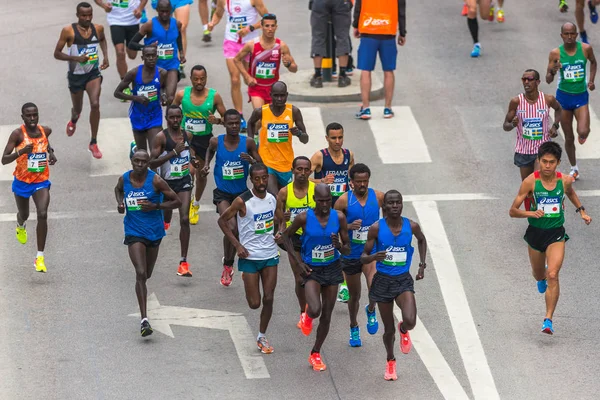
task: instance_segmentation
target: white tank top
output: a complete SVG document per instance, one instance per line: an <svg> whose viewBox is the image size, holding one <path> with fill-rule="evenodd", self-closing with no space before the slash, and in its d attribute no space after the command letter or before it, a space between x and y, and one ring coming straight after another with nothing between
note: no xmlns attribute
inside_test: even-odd
<svg viewBox="0 0 600 400"><path fill-rule="evenodd" d="M252 5L250 0L226 0L225 14L227 21L224 38L226 40L244 44L249 41L256 39L259 35L259 30L250 33L243 38L238 37L237 32L246 26L253 25L260 20L260 16L257 10Z"/></svg>
<svg viewBox="0 0 600 400"><path fill-rule="evenodd" d="M549 133L550 126L549 115L549 109L546 103L544 94L540 90L538 99L536 103L532 104L527 101L523 93L519 94L519 105L517 109L517 115L519 122L516 128L517 134L515 148L515 153L526 154L537 154L540 146L544 143L551 140Z"/></svg>
<svg viewBox="0 0 600 400"><path fill-rule="evenodd" d="M140 23L140 19L136 18L133 13L135 9L139 7L140 3L140 0L110 0L109 3L112 4L112 8L111 12L107 13L107 21L110 26L114 25L121 26L131 26L136 25Z"/></svg>
<svg viewBox="0 0 600 400"><path fill-rule="evenodd" d="M249 251L249 260L266 260L278 256L278 249L274 239L274 221L276 205L276 198L268 192L263 200L253 195L252 190L248 190L239 196L245 203L246 209L246 213L244 217L240 217L239 212L237 215L237 220L240 243Z"/></svg>

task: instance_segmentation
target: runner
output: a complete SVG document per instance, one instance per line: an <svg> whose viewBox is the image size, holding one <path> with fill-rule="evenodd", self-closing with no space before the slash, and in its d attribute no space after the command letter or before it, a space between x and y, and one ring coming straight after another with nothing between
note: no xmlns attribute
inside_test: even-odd
<svg viewBox="0 0 600 400"><path fill-rule="evenodd" d="M562 150L558 144L553 142L546 142L540 146L538 154L540 168L524 180L512 205L509 213L512 218L528 218L529 225L523 238L528 243L528 251L533 275L537 282L538 292L545 293L546 313L542 328L542 333L554 334L552 318L558 301L560 291L558 277L565 255L565 243L569 238L564 229L565 214L564 196L566 195L576 208L575 212L580 213L581 217L588 226L592 220L586 212L572 186L573 180L569 177L564 177L557 169L561 161ZM519 210L520 206L528 196L532 196L534 200L530 211Z"/></svg>
<svg viewBox="0 0 600 400"><path fill-rule="evenodd" d="M148 0L95 0L96 4L104 9L106 13L107 22L110 28L111 37L116 53L116 63L117 71L121 80L123 79L128 70L126 56L133 61L136 57L136 52L126 47L138 31L141 16ZM130 94L131 92L128 87L125 94Z"/></svg>
<svg viewBox="0 0 600 400"><path fill-rule="evenodd" d="M178 21L178 25L182 28L180 29L182 42L179 48L183 49L183 53L187 55L187 27L189 23L190 8L193 3L193 0L170 0L170 5L172 9L173 17ZM185 78L184 65L186 61L182 61L179 66L179 79ZM158 0L152 0L152 7L158 11Z"/></svg>
<svg viewBox="0 0 600 400"><path fill-rule="evenodd" d="M192 182L189 165L195 161L190 155L190 143L192 139L191 133L181 130L181 123L183 116L180 106L172 105L167 108L166 113L167 128L159 133L153 142L150 164L150 168L155 169L159 167L160 175L177 195L181 202L179 209L180 232L179 237L181 249L181 257L177 273L179 276L192 277L187 259L190 237L190 229L188 213L191 198ZM163 210L165 232L169 229L173 214L172 210Z"/></svg>
<svg viewBox="0 0 600 400"><path fill-rule="evenodd" d="M600 5L600 0L588 0L588 2L587 2L590 12L590 19L593 24L597 24L599 17L598 13L596 9L596 6Z"/></svg>
<svg viewBox="0 0 600 400"><path fill-rule="evenodd" d="M192 133L193 137L190 144L195 153L197 167L195 171L196 181L194 199L190 206L189 215L190 224L197 225L199 218L199 202L202 197L208 179L201 172L204 166L206 153L210 139L213 137L212 133L214 124L223 124L222 119L226 110L221 95L214 89L207 87L207 72L204 66L196 65L191 69L190 76L192 85L187 87L183 90L178 91L173 103L181 106L184 116L181 128ZM214 116L215 111L219 111L220 119Z"/></svg>
<svg viewBox="0 0 600 400"><path fill-rule="evenodd" d="M182 24L171 16L172 10L170 0L159 0L156 8L158 15L148 22L142 25L139 31L128 44L128 48L138 51L145 46L139 43L141 39L145 37L145 45L157 43L158 57L157 66L168 71L166 87L167 99L167 106L173 102L179 79L179 68L180 64L186 64L185 52L182 40Z"/></svg>
<svg viewBox="0 0 600 400"><path fill-rule="evenodd" d="M331 208L332 197L328 186L324 184L317 184L314 193L315 209L310 209L296 216L291 224L283 234L283 241L288 254L293 256L299 273L304 279L305 292L307 305L301 320L301 331L305 336L309 336L312 330L313 319L320 317L315 342L308 360L314 371L324 371L326 366L321 357L320 353L321 347L327 336L331 320L331 316L335 305L338 286L343 280L340 253L346 255L350 254L350 246L345 218L343 214ZM301 260L294 251L294 246L291 238L300 228L303 230L301 252Z"/></svg>
<svg viewBox="0 0 600 400"><path fill-rule="evenodd" d="M298 67L294 60L286 43L275 37L277 26L277 20L275 14L264 14L261 21L262 33L260 37L256 40L248 41L237 54L234 59L235 64L242 75L245 82L248 86L249 99L252 103L253 109L259 108L266 104L270 104L272 101L270 94L272 85L279 81L279 74L280 64L283 64L289 71L293 73L297 72ZM249 66L245 66L243 61L250 55Z"/></svg>
<svg viewBox="0 0 600 400"><path fill-rule="evenodd" d="M546 78L548 84L552 83L556 74L560 71L557 87L556 98L563 109L561 123L565 138L565 150L571 165L570 176L575 180L580 177L579 169L577 165L573 126L573 115L577 121L577 129L578 141L582 146L590 133L589 94L587 90L593 91L595 87L595 79L597 67L597 63L591 46L576 41L577 29L574 24L567 22L561 26L561 34L564 44L550 52ZM587 63L589 59L590 66L589 77L587 73Z"/></svg>
<svg viewBox="0 0 600 400"><path fill-rule="evenodd" d="M589 44L586 31L585 30L585 16L584 11L586 0L576 0L575 17L581 40L584 43ZM596 24L598 20L598 14L595 7L600 4L600 0L588 0L587 4L590 11L590 18L592 23Z"/></svg>
<svg viewBox="0 0 600 400"><path fill-rule="evenodd" d="M537 166L537 153L541 144L551 140L558 135L557 131L560 125L562 109L554 96L539 92L540 76L538 71L528 68L523 74L521 79L523 84L524 92L511 99L502 129L508 132L517 127L517 135L515 148L514 163L519 169L522 181L531 174ZM554 122L550 128L549 111L549 106L555 110L554 117ZM525 209L529 210L531 198L525 198Z"/></svg>
<svg viewBox="0 0 600 400"><path fill-rule="evenodd" d="M293 182L282 188L277 195L277 201L276 224L278 228L278 232L275 238L281 249L286 250L283 244L282 236L285 229L291 225L297 215L309 209L315 209L314 193L315 183L309 180L311 172L311 162L306 156L298 156L293 160L292 167L292 171L294 178ZM296 257L288 252L288 257L295 280L295 292L300 308L300 320L297 325L299 329L301 326L301 320L306 308L306 301L303 283L303 279L300 275L296 260L300 259L301 241L302 229L298 229L291 237L294 250Z"/></svg>
<svg viewBox="0 0 600 400"><path fill-rule="evenodd" d="M83 105L83 96L84 90L88 95L90 106L90 113L89 117L91 132L91 138L88 149L96 159L102 158L102 154L97 145L97 139L100 117L100 97L102 78L100 71L109 67L108 54L104 29L102 25L92 23L93 12L91 4L82 1L76 8L77 22L63 28L54 51L54 59L69 62L68 83L72 101L71 118L66 127L67 136L71 136L75 133L76 125L81 113ZM99 66L99 47L102 52L102 62ZM66 45L69 54L62 53Z"/></svg>
<svg viewBox="0 0 600 400"><path fill-rule="evenodd" d="M203 25L203 36L202 40L205 42L211 42L212 38L211 37L211 32L208 28L209 19L208 4L208 0L198 0L198 8L201 21ZM211 0L211 9L215 2Z"/></svg>
<svg viewBox="0 0 600 400"><path fill-rule="evenodd" d="M348 225L348 231L351 242L351 254L342 257L342 266L345 279L344 284L347 284L346 293L338 292L338 299L348 303L348 308L350 320L350 337L349 344L353 347L358 347L362 345L357 319L361 294L361 272L365 276L368 289L370 289L372 280L375 273L375 262L363 265L360 260L367 238L369 227L379 220L380 210L383 204L384 193L380 191L369 188L369 181L371 174L369 167L364 164L358 163L351 168L350 176L353 189L343 194L335 204L334 209L342 212L346 217ZM371 301L365 308L367 316L367 332L373 336L378 330L378 323L375 308L375 302Z"/></svg>
<svg viewBox="0 0 600 400"><path fill-rule="evenodd" d="M400 348L403 354L408 354L412 345L409 333L415 326L416 322L417 312L414 290L414 282L410 272L412 257L414 249L411 244L413 235L418 240L419 260L419 268L416 276L417 280L423 279L426 265L427 241L418 223L402 216L403 204L402 195L396 190L389 190L384 197L384 213L385 217L380 219L369 228L366 243L360 259L363 264L368 264L376 260L376 271L369 292L369 298L370 304L377 303L384 328L383 340L387 353L387 364L384 379L389 380L397 380L396 361L394 354L395 331L393 310L395 302L402 311L402 320L398 324L398 329L400 333Z"/></svg>
<svg viewBox="0 0 600 400"><path fill-rule="evenodd" d="M468 7L467 20L468 27L472 37L474 44L471 54L471 57L479 57L481 53L481 45L478 36L478 30L477 9L479 6L479 12L482 19L489 20L490 14L493 21L493 13L494 13L491 0L466 0L467 6Z"/></svg>
<svg viewBox="0 0 600 400"><path fill-rule="evenodd" d="M48 141L48 136L52 133L52 129L46 126L38 125L39 119L38 107L32 103L25 103L21 108L23 123L20 128L14 130L10 135L2 156L2 166L16 161L12 186L17 208L17 216L16 237L20 244L27 244L26 222L29 217L29 198L32 198L36 207L37 223L36 231L37 245L37 253L34 265L37 272L47 272L44 257L44 253L48 228L47 221L47 212L50 200L50 189L49 170L48 165L54 165L57 161L53 150Z"/></svg>
<svg viewBox="0 0 600 400"><path fill-rule="evenodd" d="M166 95L164 90L167 79L167 71L156 66L158 57L156 44L143 47L142 54L143 64L128 71L115 90L114 96L119 99L131 102L129 112L129 116L133 132L135 146L139 149L147 150L153 148L153 141L158 133L162 130L162 105L166 105ZM128 89L133 84L133 93Z"/></svg>
<svg viewBox="0 0 600 400"><path fill-rule="evenodd" d="M260 120L259 143L259 150L262 160L269 169L269 185L268 189L271 194L276 195L282 187L288 185L292 180L292 162L294 158L294 152L290 135L297 136L303 144L307 144L309 139L300 109L287 102L288 93L287 86L284 82L280 81L272 85L271 90L272 104L266 104L254 110L248 124L248 137L254 139L256 125Z"/></svg>
<svg viewBox="0 0 600 400"><path fill-rule="evenodd" d="M247 42L252 41L259 37L259 30L262 26L261 21L261 15L268 14L268 10L264 4L263 0L217 0L216 9L211 21L207 26L209 35L225 14L226 20L225 34L223 45L223 51L230 77L231 96L234 108L238 110L242 116L242 131L245 131L247 126L243 114L243 99L241 89L241 75L240 71L234 62L234 58ZM242 59L243 69L248 70L249 55Z"/></svg>
<svg viewBox="0 0 600 400"><path fill-rule="evenodd" d="M225 235L237 250L238 259L238 269L242 274L247 301L250 309L259 309L261 302L261 294L259 284L262 283L263 290L262 299L263 307L261 311L259 331L257 338L257 346L263 354L271 354L274 350L265 336L273 310L274 293L277 280L277 267L279 263L279 258L277 246L273 237L276 200L267 190L268 178L268 169L263 163L251 165L249 174L253 185L253 189L245 192L234 200L218 220L218 224ZM231 229L229 222L236 217L239 240Z"/></svg>
<svg viewBox="0 0 600 400"><path fill-rule="evenodd" d="M206 161L202 171L203 176L207 176L210 170L210 163L216 154L214 174L216 187L213 191L213 202L218 213L222 215L238 196L247 191L247 181L249 165L262 162L253 139L239 136L241 121L241 115L233 108L224 113L224 124L226 133L210 139L206 155ZM235 259L236 249L225 235L223 242L224 256L222 260L223 270L220 282L223 286L231 286L232 278L234 272L233 267ZM237 235L237 229L235 221L229 220L230 228Z"/></svg>

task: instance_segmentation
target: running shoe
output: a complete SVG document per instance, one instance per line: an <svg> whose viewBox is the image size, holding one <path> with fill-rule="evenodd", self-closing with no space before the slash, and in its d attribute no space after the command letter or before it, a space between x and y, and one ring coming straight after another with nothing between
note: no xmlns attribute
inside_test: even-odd
<svg viewBox="0 0 600 400"><path fill-rule="evenodd" d="M581 31L580 34L580 38L582 43L589 44L589 43L586 31ZM580 140L580 144L582 144L581 142Z"/></svg>
<svg viewBox="0 0 600 400"><path fill-rule="evenodd" d="M350 334L349 345L352 347L361 347L362 344L360 336L360 330L358 326L354 326L356 327L350 327Z"/></svg>
<svg viewBox="0 0 600 400"><path fill-rule="evenodd" d="M67 136L72 137L76 130L76 122L74 122L71 120L70 119L66 127L66 132Z"/></svg>
<svg viewBox="0 0 600 400"><path fill-rule="evenodd" d="M346 284L342 283L344 284L341 284L339 289L337 298L337 302L347 303L349 299L350 298L348 289Z"/></svg>
<svg viewBox="0 0 600 400"><path fill-rule="evenodd" d="M397 380L396 365L396 360L391 360L387 361L386 371L384 375L384 379L388 381L393 381Z"/></svg>
<svg viewBox="0 0 600 400"><path fill-rule="evenodd" d="M262 336L257 341L257 345L262 354L270 354L274 352L274 350L272 346L270 346L266 337Z"/></svg>
<svg viewBox="0 0 600 400"><path fill-rule="evenodd" d="M207 30L206 29L203 33L203 39L202 37L203 42L207 42L205 43L211 42L212 38L211 35L211 31Z"/></svg>
<svg viewBox="0 0 600 400"><path fill-rule="evenodd" d="M88 149L92 154L93 157L97 159L101 159L102 158L102 154L100 150L99 149L97 144L90 144L88 148Z"/></svg>
<svg viewBox="0 0 600 400"><path fill-rule="evenodd" d="M247 133L247 124L246 120L242 117L240 125L240 133Z"/></svg>
<svg viewBox="0 0 600 400"><path fill-rule="evenodd" d="M593 24L595 24L597 23L599 18L595 5L592 4L592 1L588 1L588 5L590 12L590 19Z"/></svg>
<svg viewBox="0 0 600 400"><path fill-rule="evenodd" d="M141 324L141 336L144 337L151 335L152 335L153 331L153 330L150 325L150 323L146 320L144 320Z"/></svg>
<svg viewBox="0 0 600 400"><path fill-rule="evenodd" d="M313 75L310 80L310 86L316 88L323 88L323 80L322 76L315 76Z"/></svg>
<svg viewBox="0 0 600 400"><path fill-rule="evenodd" d="M355 118L358 119L367 120L371 119L371 111L369 107L365 108L361 107L359 112L355 114Z"/></svg>
<svg viewBox="0 0 600 400"><path fill-rule="evenodd" d="M539 293L545 293L547 288L547 281L546 279L542 279L544 280L537 281L537 286Z"/></svg>
<svg viewBox="0 0 600 400"><path fill-rule="evenodd" d="M310 335L312 330L313 324L313 319L308 316L307 312L303 312L301 317L300 324L300 328L303 335L308 336Z"/></svg>
<svg viewBox="0 0 600 400"><path fill-rule="evenodd" d="M410 338L409 332L403 333L402 332L400 328L402 323L402 321L400 321L398 325L398 329L400 333L400 349L402 353L407 354L408 354L412 346L412 342Z"/></svg>
<svg viewBox="0 0 600 400"><path fill-rule="evenodd" d="M189 217L189 222L191 225L195 225L198 223L199 217L199 210L200 206L199 205L195 206L193 200L190 204Z"/></svg>
<svg viewBox="0 0 600 400"><path fill-rule="evenodd" d="M186 74L184 70L185 65L184 64L180 64L179 67L179 71L178 69L179 75L179 79L181 80L186 78Z"/></svg>
<svg viewBox="0 0 600 400"><path fill-rule="evenodd" d="M190 270L189 269L189 264L185 261L181 261L178 268L177 275L185 277L192 277L192 274Z"/></svg>
<svg viewBox="0 0 600 400"><path fill-rule="evenodd" d="M148 20L145 8L142 10L141 21L140 19L141 24L143 24L147 22L148 22Z"/></svg>
<svg viewBox="0 0 600 400"><path fill-rule="evenodd" d="M124 95L125 94L128 95L132 95L131 89L128 87L123 90ZM129 100L121 99L121 102L126 102Z"/></svg>
<svg viewBox="0 0 600 400"><path fill-rule="evenodd" d="M559 10L561 13L565 13L568 11L568 7L569 8L566 0L559 0Z"/></svg>
<svg viewBox="0 0 600 400"><path fill-rule="evenodd" d="M479 57L481 52L481 46L479 43L475 43L473 49L471 53L471 57Z"/></svg>
<svg viewBox="0 0 600 400"><path fill-rule="evenodd" d="M495 7L493 3L490 6L490 10L488 18L488 21L492 22L494 21Z"/></svg>
<svg viewBox="0 0 600 400"><path fill-rule="evenodd" d="M499 9L497 13L497 19L498 23L503 23L505 20L504 15L504 11L501 9Z"/></svg>
<svg viewBox="0 0 600 400"><path fill-rule="evenodd" d="M385 119L389 119L394 117L394 113L391 108L386 108L388 107L384 108L383 116Z"/></svg>
<svg viewBox="0 0 600 400"><path fill-rule="evenodd" d="M367 330L369 334L373 335L377 333L378 329L378 322L376 314L376 309L371 312L369 311L369 307L368 303L365 307L365 311L367 316Z"/></svg>
<svg viewBox="0 0 600 400"><path fill-rule="evenodd" d="M326 370L326 366L323 362L321 358L320 353L311 353L308 360L314 371L322 371Z"/></svg>
<svg viewBox="0 0 600 400"><path fill-rule="evenodd" d="M554 332L553 327L552 320L551 320L547 318L544 320L541 332L544 333L551 335L553 335Z"/></svg>
<svg viewBox="0 0 600 400"><path fill-rule="evenodd" d="M164 230L167 231L169 230L171 224L166 222L162 223L164 224Z"/></svg>
<svg viewBox="0 0 600 400"><path fill-rule="evenodd" d="M570 173L568 174L572 177L573 181L578 180L580 176L579 170L577 169L571 169Z"/></svg>
<svg viewBox="0 0 600 400"><path fill-rule="evenodd" d="M582 137L578 135L578 141L581 145L585 144L585 143L587 139L587 137L583 138Z"/></svg>
<svg viewBox="0 0 600 400"><path fill-rule="evenodd" d="M47 272L47 270L45 265L44 256L37 256L36 259L35 264L35 268L37 272L43 272L43 273Z"/></svg>
<svg viewBox="0 0 600 400"><path fill-rule="evenodd" d="M26 244L27 242L27 233L25 223L23 226L19 226L17 223L16 232L16 237L20 244Z"/></svg>
<svg viewBox="0 0 600 400"><path fill-rule="evenodd" d="M463 16L467 16L468 14L468 7L466 1L465 3L464 1L463 6L461 14Z"/></svg>
<svg viewBox="0 0 600 400"><path fill-rule="evenodd" d="M137 147L134 139L130 144L130 150L129 155L130 161L133 157L133 156L137 150Z"/></svg>
<svg viewBox="0 0 600 400"><path fill-rule="evenodd" d="M223 265L223 270L222 275L220 281L221 285L222 285L227 287L231 285L232 281L232 277L234 273L233 268L232 266Z"/></svg>
<svg viewBox="0 0 600 400"><path fill-rule="evenodd" d="M300 318L297 324L296 325L298 329L301 329L302 327L302 323L304 316L305 313L303 311L300 316Z"/></svg>

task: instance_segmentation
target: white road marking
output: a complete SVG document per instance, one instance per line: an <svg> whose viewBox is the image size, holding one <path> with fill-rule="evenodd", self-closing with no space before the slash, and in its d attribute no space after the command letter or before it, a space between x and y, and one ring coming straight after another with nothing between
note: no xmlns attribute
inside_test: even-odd
<svg viewBox="0 0 600 400"><path fill-rule="evenodd" d="M397 106L393 108L395 114L394 118L388 119L383 119L383 107L371 107L371 111L373 116L368 122L374 137L380 159L385 164L428 163L432 162L424 139L420 128L409 106Z"/></svg>
<svg viewBox="0 0 600 400"><path fill-rule="evenodd" d="M129 118L105 118L100 121L98 137L98 144L103 156L101 159L95 159L90 156L90 176L94 177L101 176L118 176L131 169L131 163L129 158L130 144L133 139L133 135Z"/></svg>
<svg viewBox="0 0 600 400"><path fill-rule="evenodd" d="M495 197L489 194L481 193L458 193L456 194L435 194L413 195L409 195L403 196L403 202L437 201L458 201L481 200L495 200L499 197Z"/></svg>
<svg viewBox="0 0 600 400"><path fill-rule="evenodd" d="M258 349L250 327L245 317L241 314L222 311L168 306L161 306L153 292L148 298L148 304L147 309L148 317L153 329L173 338L175 337L169 325L178 325L212 329L218 329L228 331L231 336L237 354L247 379L261 379L270 378L270 374ZM128 316L139 317L139 312Z"/></svg>
<svg viewBox="0 0 600 400"><path fill-rule="evenodd" d="M421 320L417 316L417 322L415 328L410 332L412 342L414 347L439 389L444 398L448 400L469 400L468 396L453 372L436 344L424 325ZM394 314L400 322L402 319L401 310L394 306Z"/></svg>
<svg viewBox="0 0 600 400"><path fill-rule="evenodd" d="M590 105L589 109L590 115L590 134L584 145L579 144L577 137L576 119L573 120L573 130L575 138L576 155L577 159L600 159L600 120ZM564 133L562 128L558 131L564 140Z"/></svg>
<svg viewBox="0 0 600 400"><path fill-rule="evenodd" d="M433 261L436 267L436 272L449 317L475 399L492 400L500 398L472 315L456 263L436 204L433 200L413 203L420 223L427 238L428 246Z"/></svg>
<svg viewBox="0 0 600 400"><path fill-rule="evenodd" d="M307 144L303 144L296 138L293 139L293 144L295 156L303 155L309 158L318 150L329 147L325 137L325 127L322 116L320 107L301 107L301 111L306 129L309 136L309 141Z"/></svg>

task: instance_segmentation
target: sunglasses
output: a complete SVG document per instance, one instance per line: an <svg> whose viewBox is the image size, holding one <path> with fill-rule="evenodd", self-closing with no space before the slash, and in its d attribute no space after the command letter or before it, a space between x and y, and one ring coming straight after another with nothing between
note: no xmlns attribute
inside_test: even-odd
<svg viewBox="0 0 600 400"><path fill-rule="evenodd" d="M536 78L530 77L523 77L521 78L522 82L532 82L537 80Z"/></svg>

